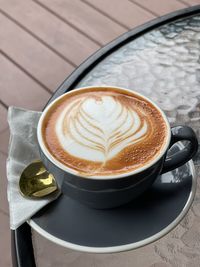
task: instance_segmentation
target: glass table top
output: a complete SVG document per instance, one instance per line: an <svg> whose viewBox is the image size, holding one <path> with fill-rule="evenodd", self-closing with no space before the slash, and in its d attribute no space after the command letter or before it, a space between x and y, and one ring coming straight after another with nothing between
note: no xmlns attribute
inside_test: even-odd
<svg viewBox="0 0 200 267"><path fill-rule="evenodd" d="M178 20L151 31L132 41L122 47L107 57L97 65L78 83L77 87L97 85L109 85L125 87L139 92L155 101L165 112L171 124L184 123L196 128L196 131L200 137L199 129L200 115L200 15Z"/></svg>

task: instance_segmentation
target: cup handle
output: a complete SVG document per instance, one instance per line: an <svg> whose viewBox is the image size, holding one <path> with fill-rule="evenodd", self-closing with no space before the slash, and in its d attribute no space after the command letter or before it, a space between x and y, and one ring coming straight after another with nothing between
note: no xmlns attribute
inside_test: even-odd
<svg viewBox="0 0 200 267"><path fill-rule="evenodd" d="M175 143L182 140L186 140L190 142L183 149L171 156L166 158L161 172L162 174L172 170L184 164L192 158L196 153L198 149L198 141L195 133L192 128L191 128L187 126L178 126L171 128L172 136L171 135L171 140L169 148Z"/></svg>

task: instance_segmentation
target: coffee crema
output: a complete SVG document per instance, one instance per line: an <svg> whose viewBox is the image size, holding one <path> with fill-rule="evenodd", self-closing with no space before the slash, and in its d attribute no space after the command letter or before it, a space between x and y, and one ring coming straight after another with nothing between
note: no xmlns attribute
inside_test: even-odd
<svg viewBox="0 0 200 267"><path fill-rule="evenodd" d="M45 145L52 156L65 166L85 176L105 176L127 173L144 166L149 163L158 156L166 142L168 132L165 120L158 109L147 100L131 92L122 89L112 88L100 87L98 88L89 88L70 92L59 99L52 105L46 114L42 126L42 135Z"/></svg>

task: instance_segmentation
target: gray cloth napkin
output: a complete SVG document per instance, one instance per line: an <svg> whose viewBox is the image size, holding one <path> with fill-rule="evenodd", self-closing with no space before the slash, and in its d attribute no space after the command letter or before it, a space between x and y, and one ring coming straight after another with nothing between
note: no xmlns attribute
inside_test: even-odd
<svg viewBox="0 0 200 267"><path fill-rule="evenodd" d="M36 131L39 118L40 118L41 112L36 112L14 107L10 107L8 111L8 121L10 128L10 136L9 149L7 163L7 170L8 188L7 193L9 205L10 217L10 228L15 229L33 216L39 210L50 202L54 200L58 197L59 193L53 194L46 197L42 199L31 200L23 197L20 193L18 184L20 176L25 167L30 163L35 160L40 158L38 147Z"/></svg>

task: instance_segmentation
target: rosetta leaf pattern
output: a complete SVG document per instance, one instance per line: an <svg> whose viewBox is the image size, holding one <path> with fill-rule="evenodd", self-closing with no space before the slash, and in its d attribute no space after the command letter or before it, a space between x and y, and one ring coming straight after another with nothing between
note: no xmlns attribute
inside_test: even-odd
<svg viewBox="0 0 200 267"><path fill-rule="evenodd" d="M78 151L73 151L72 145L69 145L73 143L75 147L85 151L85 155L84 158L91 160L105 162L116 155L125 148L141 140L147 133L148 123L142 116L131 107L123 105L123 103L116 98L109 96L103 96L99 99L92 97L87 97L83 99L79 99L65 110L61 122L63 126L62 135L62 140L64 140L66 144L65 149L71 148L72 149L68 152L76 157Z"/></svg>

